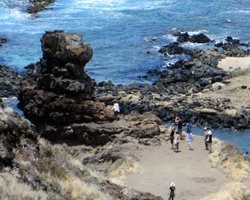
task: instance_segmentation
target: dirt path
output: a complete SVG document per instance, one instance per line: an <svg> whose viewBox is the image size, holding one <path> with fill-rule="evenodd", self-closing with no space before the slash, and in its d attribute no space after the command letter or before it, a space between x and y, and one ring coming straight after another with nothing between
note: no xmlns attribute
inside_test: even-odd
<svg viewBox="0 0 250 200"><path fill-rule="evenodd" d="M185 140L181 141L180 148L181 152L177 153L170 149L170 144L164 141L163 140L162 145L154 146L142 146L137 147L137 150L131 150L130 153L136 156L139 160L139 168L136 173L127 175L124 181L124 185L141 191L147 192L167 198L169 190L169 184L173 181L176 185L176 200L195 200L218 191L223 184L227 182L227 179L223 173L217 169L212 167L208 159L208 153L204 148L203 137L196 136L193 143L193 151L188 150L187 143Z"/></svg>

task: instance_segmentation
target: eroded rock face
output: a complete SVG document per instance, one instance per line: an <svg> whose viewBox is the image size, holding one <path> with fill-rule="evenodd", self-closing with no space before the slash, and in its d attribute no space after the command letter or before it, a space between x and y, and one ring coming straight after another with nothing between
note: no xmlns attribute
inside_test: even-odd
<svg viewBox="0 0 250 200"><path fill-rule="evenodd" d="M84 68L85 64L91 59L93 53L92 48L88 45L83 44L82 37L77 34L68 34L61 31L56 31L52 32L46 32L41 41L42 43L43 57L40 62L33 66L33 78L21 82L20 106L24 111L25 115L37 126L40 133L46 135L50 133L56 134L57 133L72 123L78 123L112 121L114 112L109 109L107 109L104 103L101 103L95 100L94 95L94 88L95 82L85 73Z"/></svg>

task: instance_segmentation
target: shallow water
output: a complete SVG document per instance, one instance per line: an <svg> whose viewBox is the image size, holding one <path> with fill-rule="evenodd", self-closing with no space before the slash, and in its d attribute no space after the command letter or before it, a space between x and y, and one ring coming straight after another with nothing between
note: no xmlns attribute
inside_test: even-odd
<svg viewBox="0 0 250 200"><path fill-rule="evenodd" d="M170 34L175 30L182 30L187 31L191 34L202 32L206 34L211 38L220 41L228 35L239 38L243 41L250 41L250 7L249 0L212 0L208 1L200 0L86 0L57 0L46 10L38 14L38 17L31 16L25 12L29 0L0 0L0 36L8 37L8 43L0 47L0 64L5 64L17 70L24 70L24 66L37 61L43 56L40 47L40 39L45 31L58 29L82 34L86 42L91 44L94 50L94 57L86 67L90 75L99 82L105 80L111 80L115 83L121 83L125 84L136 83L151 82L152 80L139 79L138 76L145 75L148 70L158 67L164 67L170 63L176 61L179 57L171 56L166 60L158 53L159 47L176 39ZM227 130L214 130L215 136L226 141L229 141L241 147L243 151L250 151L250 131L243 132ZM195 128L195 133L199 134L200 130ZM16 103L9 105L15 108ZM147 55L147 51L152 52ZM185 44L189 46L192 44Z"/></svg>
<svg viewBox="0 0 250 200"><path fill-rule="evenodd" d="M210 130L213 132L213 137L215 137L224 141L228 142L237 146L241 149L243 153L244 153L248 152L249 154L248 155L250 156L250 130L238 131L240 130L222 129L214 129ZM194 127L193 130L192 130L195 135L199 135L203 136L203 129L199 127Z"/></svg>

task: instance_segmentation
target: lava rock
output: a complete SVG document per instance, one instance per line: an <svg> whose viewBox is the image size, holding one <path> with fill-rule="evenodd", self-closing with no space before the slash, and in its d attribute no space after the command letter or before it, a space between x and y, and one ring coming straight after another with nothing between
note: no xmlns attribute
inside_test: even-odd
<svg viewBox="0 0 250 200"><path fill-rule="evenodd" d="M200 34L194 35L191 36L189 41L193 43L207 43L211 41L212 40L205 35L206 34L201 33Z"/></svg>

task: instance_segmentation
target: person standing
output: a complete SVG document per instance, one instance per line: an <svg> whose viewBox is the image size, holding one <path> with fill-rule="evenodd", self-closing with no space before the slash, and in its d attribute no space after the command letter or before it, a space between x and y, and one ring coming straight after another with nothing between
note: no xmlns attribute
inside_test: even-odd
<svg viewBox="0 0 250 200"><path fill-rule="evenodd" d="M207 127L204 127L204 134L203 132L205 145L205 150L209 150L208 147L208 132Z"/></svg>
<svg viewBox="0 0 250 200"><path fill-rule="evenodd" d="M213 134L211 130L209 129L207 133L208 137L207 135L207 141L209 153L212 153L212 140Z"/></svg>
<svg viewBox="0 0 250 200"><path fill-rule="evenodd" d="M115 102L111 110L114 111L114 114L117 119L119 112L120 114L120 107L118 102Z"/></svg>
<svg viewBox="0 0 250 200"><path fill-rule="evenodd" d="M180 139L180 135L177 133L176 132L174 139L175 148L175 152L180 152L179 147Z"/></svg>
<svg viewBox="0 0 250 200"><path fill-rule="evenodd" d="M175 194L175 188L176 190L175 185L173 182L170 184L170 188L168 189L170 189L169 198L168 200L174 200Z"/></svg>
<svg viewBox="0 0 250 200"><path fill-rule="evenodd" d="M188 143L189 150L193 150L192 147L192 143L193 137L192 132L187 132L186 138Z"/></svg>
<svg viewBox="0 0 250 200"><path fill-rule="evenodd" d="M178 127L177 131L180 136L181 141L183 139L182 134L183 122L181 117L177 116L175 120L175 121L177 124L177 129Z"/></svg>
<svg viewBox="0 0 250 200"><path fill-rule="evenodd" d="M192 128L191 119L186 125L186 131L187 133L192 132Z"/></svg>
<svg viewBox="0 0 250 200"><path fill-rule="evenodd" d="M173 127L171 127L171 129L170 133L169 138L171 145L171 149L174 149L174 144L175 130L177 130Z"/></svg>

